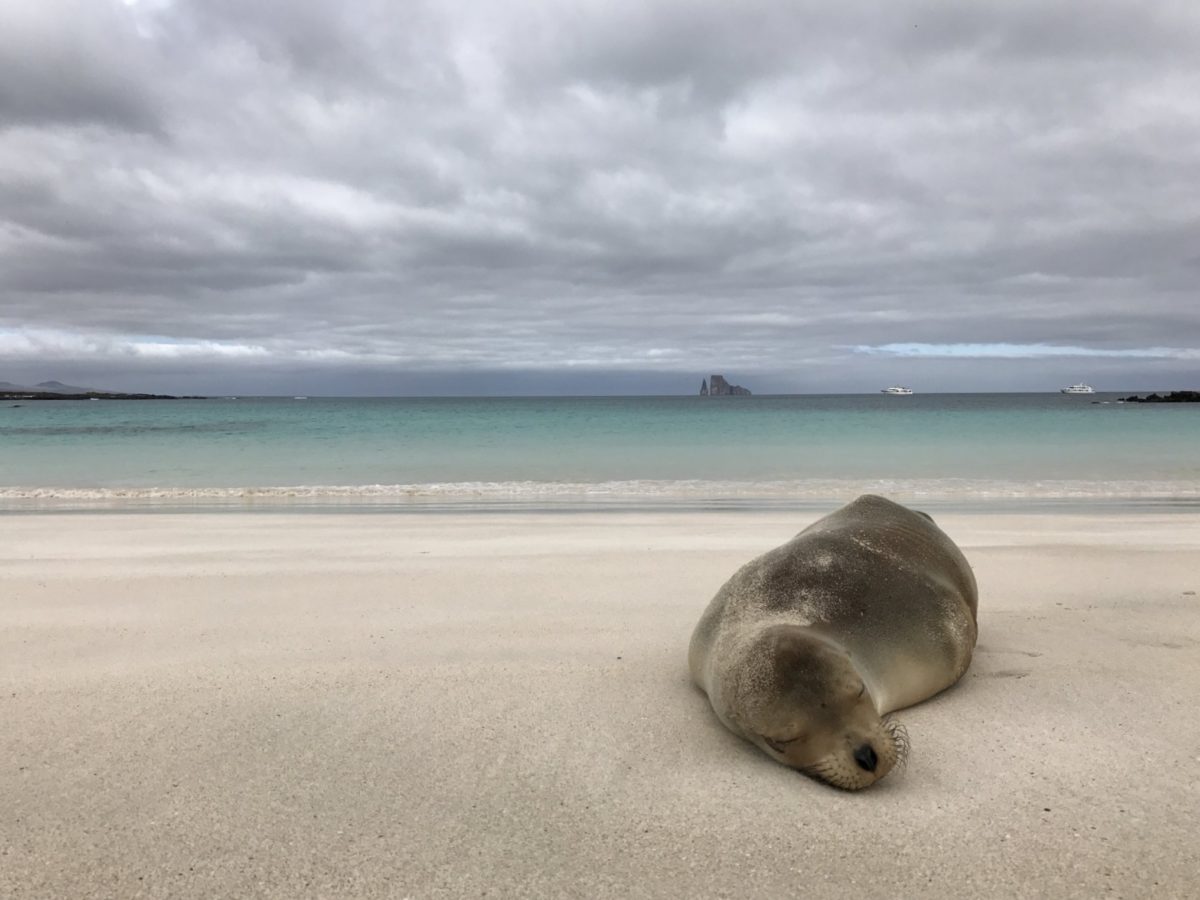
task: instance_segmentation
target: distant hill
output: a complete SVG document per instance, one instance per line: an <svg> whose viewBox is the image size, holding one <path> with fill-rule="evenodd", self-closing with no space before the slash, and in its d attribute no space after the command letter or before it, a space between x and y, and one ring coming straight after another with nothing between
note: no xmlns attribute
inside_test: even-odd
<svg viewBox="0 0 1200 900"><path fill-rule="evenodd" d="M58 381L53 380L41 382L32 386L16 384L0 380L0 391L11 392L70 394L106 393L115 393L110 391L105 391L100 389L68 385Z"/></svg>
<svg viewBox="0 0 1200 900"><path fill-rule="evenodd" d="M38 383L34 388L47 392L73 394L98 392L111 393L112 392L94 388L82 387L64 384L61 382L52 380Z"/></svg>
<svg viewBox="0 0 1200 900"><path fill-rule="evenodd" d="M25 386L0 380L0 399L9 400L31 399L35 400L108 399L204 399L200 397L189 396L182 398L167 395L117 392L69 385L55 380L41 382L32 386Z"/></svg>

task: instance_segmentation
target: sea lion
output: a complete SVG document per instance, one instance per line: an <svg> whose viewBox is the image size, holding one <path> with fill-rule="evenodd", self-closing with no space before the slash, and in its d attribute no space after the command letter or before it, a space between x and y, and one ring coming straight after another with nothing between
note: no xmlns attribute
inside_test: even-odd
<svg viewBox="0 0 1200 900"><path fill-rule="evenodd" d="M977 635L977 586L964 555L930 517L878 496L865 495L806 528L791 541L747 563L718 591L696 626L689 649L689 666L694 682L705 691L718 718L728 729L758 745L773 759L840 788L855 790L870 786L906 758L908 743L903 727L883 715L927 699L955 683L969 666Z"/></svg>

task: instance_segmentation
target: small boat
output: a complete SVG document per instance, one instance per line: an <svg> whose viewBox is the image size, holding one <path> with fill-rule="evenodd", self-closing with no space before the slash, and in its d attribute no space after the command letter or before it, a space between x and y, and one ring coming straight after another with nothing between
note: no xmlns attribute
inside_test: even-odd
<svg viewBox="0 0 1200 900"><path fill-rule="evenodd" d="M1095 393L1094 388L1084 383L1079 383L1061 389L1060 392L1064 394L1091 394Z"/></svg>
<svg viewBox="0 0 1200 900"><path fill-rule="evenodd" d="M881 391L882 393L894 395L912 395L914 391L910 388L902 386L891 386Z"/></svg>

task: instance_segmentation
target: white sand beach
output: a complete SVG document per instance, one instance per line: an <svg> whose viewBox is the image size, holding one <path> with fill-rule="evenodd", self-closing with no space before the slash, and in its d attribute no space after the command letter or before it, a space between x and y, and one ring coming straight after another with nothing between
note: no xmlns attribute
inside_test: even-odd
<svg viewBox="0 0 1200 900"><path fill-rule="evenodd" d="M721 727L687 676L686 648L694 622L716 589L743 562L790 537L817 516L776 513L609 513L559 514L149 514L9 515L0 520L0 893L4 898L484 897L1186 897L1200 892L1200 515L1192 513L938 515L939 524L963 547L980 583L980 642L968 673L954 689L901 715L914 745L908 767L861 794L842 793L783 768Z"/></svg>

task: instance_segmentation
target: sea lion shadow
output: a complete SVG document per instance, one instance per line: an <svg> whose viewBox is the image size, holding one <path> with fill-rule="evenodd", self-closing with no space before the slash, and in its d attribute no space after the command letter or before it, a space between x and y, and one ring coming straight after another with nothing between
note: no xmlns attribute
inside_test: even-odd
<svg viewBox="0 0 1200 900"><path fill-rule="evenodd" d="M970 666L956 682L933 696L889 714L902 722L911 719L918 730L913 730L914 754L920 756L921 734L933 736L942 724L946 731L957 733L965 726L956 714L959 709L975 710L996 705L988 700L1012 689L1013 683L1037 674L1041 652L1020 649L1020 636L991 628L985 641L975 646ZM920 774L914 775L909 764L871 786L869 791L859 792L836 790L819 780L769 758L759 748L724 726L714 713L704 691L686 672L678 681L678 696L686 705L687 715L683 724L688 730L689 742L701 763L724 769L734 765L746 772L766 776L776 772L800 779L820 795L850 796L860 793L871 796L913 789L912 778L923 780Z"/></svg>
<svg viewBox="0 0 1200 900"><path fill-rule="evenodd" d="M979 643L974 649L971 665L956 684L965 687L981 680L1004 679L1022 679L1033 675L1038 664L1033 661L1043 657L1042 652L1019 649L1019 636L1013 635L1013 640L1006 640L1002 634L997 640L996 632L991 629L987 643Z"/></svg>

